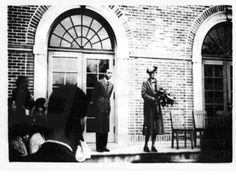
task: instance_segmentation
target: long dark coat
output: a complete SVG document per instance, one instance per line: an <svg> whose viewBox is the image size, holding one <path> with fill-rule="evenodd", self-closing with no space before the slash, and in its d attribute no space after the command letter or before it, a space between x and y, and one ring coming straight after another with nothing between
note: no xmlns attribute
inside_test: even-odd
<svg viewBox="0 0 236 177"><path fill-rule="evenodd" d="M156 81L155 87L153 87L151 83L151 79L149 78L147 81L143 82L141 91L142 97L144 100L144 116L143 131L143 135L157 135L164 134L163 121L162 113L161 109L160 104L156 104L154 101L155 97L155 95L160 88Z"/></svg>
<svg viewBox="0 0 236 177"><path fill-rule="evenodd" d="M97 133L108 133L109 131L109 117L111 109L110 103L110 99L113 89L113 85L109 80L107 85L105 82L105 78L98 80L95 85L95 88L93 94L92 99L94 103L95 112L96 130Z"/></svg>

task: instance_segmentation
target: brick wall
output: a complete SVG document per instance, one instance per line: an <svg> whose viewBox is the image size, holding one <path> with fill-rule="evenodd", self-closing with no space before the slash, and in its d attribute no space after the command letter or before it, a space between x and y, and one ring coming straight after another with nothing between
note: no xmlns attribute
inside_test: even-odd
<svg viewBox="0 0 236 177"><path fill-rule="evenodd" d="M141 55L145 56L150 55L153 57L174 58L187 58L191 57L191 51L187 51L186 47L187 43L187 39L190 32L191 27L194 21L202 12L206 10L210 6L176 6L170 5L166 6L162 5L163 6L121 6L119 7L126 18L129 24L129 28L132 36L129 36L131 44L130 47L130 51L131 55Z"/></svg>

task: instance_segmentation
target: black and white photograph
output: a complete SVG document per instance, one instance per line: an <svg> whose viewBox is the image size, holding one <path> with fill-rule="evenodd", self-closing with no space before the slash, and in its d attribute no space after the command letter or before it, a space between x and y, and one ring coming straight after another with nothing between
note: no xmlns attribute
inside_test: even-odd
<svg viewBox="0 0 236 177"><path fill-rule="evenodd" d="M97 3L81 1L50 3L41 4L37 1L28 3L10 2L3 6L5 22L3 26L6 34L4 53L6 57L1 64L1 128L1 154L2 160L6 165L6 169L19 168L31 164L36 169L38 164L46 164L55 166L65 164L72 167L83 165L89 170L90 165L128 165L135 169L141 165L150 166L154 169L164 164L169 165L216 165L231 166L234 161L233 113L234 107L233 80L233 38L234 6L233 1L206 1L199 4L193 3L144 2L140 3L122 1L118 3Z"/></svg>

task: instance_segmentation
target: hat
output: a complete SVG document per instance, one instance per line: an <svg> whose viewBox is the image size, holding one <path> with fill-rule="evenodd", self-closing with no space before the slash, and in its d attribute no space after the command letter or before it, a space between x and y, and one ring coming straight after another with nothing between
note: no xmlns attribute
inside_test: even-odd
<svg viewBox="0 0 236 177"><path fill-rule="evenodd" d="M156 66L154 66L149 68L145 71L149 74L154 73L157 69L159 67Z"/></svg>

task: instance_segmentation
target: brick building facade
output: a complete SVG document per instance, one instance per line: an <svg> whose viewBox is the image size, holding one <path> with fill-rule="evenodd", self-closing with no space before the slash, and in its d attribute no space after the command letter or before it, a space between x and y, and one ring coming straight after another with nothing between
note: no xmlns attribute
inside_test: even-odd
<svg viewBox="0 0 236 177"><path fill-rule="evenodd" d="M170 126L169 111L175 109L181 109L187 111L187 115L190 116L193 109L203 109L205 104L204 100L203 81L202 69L203 65L201 51L203 40L211 28L217 24L231 19L231 6L225 5L214 5L210 6L200 5L191 5L182 6L170 5L166 6L162 5L158 6L143 5L137 6L118 5L102 6L85 6L85 8L100 14L110 25L114 32L115 38L115 44L113 56L115 65L113 65L114 73L113 81L115 86L114 107L114 138L113 142L124 142L143 141L142 131L143 117L143 100L141 96L141 85L143 81L147 79L146 68L154 65L158 65L158 82L166 89L176 97L178 103L170 107L163 108L164 124L165 136L158 136L159 140L169 140L171 131ZM8 6L8 94L10 98L12 91L15 86L15 81L18 75L25 75L29 77L30 83L30 89L35 99L39 97L48 97L48 72L48 63L49 53L53 51L48 49L50 32L52 32L52 26L60 15L75 8L83 8L80 6L69 6L64 7L46 6L30 6Z"/></svg>

